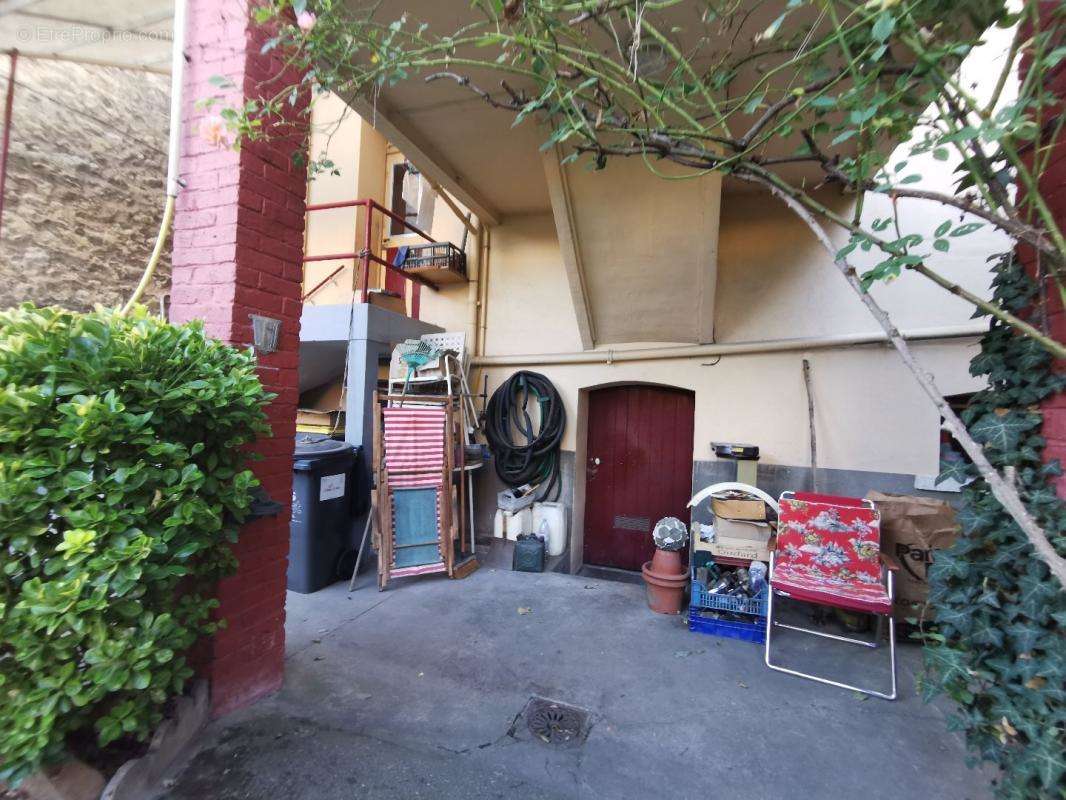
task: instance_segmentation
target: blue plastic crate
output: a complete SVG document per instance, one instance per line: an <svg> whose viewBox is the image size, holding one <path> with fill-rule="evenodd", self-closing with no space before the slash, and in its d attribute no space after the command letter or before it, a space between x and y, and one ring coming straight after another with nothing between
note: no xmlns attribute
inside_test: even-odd
<svg viewBox="0 0 1066 800"><path fill-rule="evenodd" d="M691 594L690 607L697 609L706 609L746 614L765 618L767 611L767 591L765 587L757 596L753 598L714 594L710 593L702 582L693 579L691 583Z"/></svg>
<svg viewBox="0 0 1066 800"><path fill-rule="evenodd" d="M758 618L753 623L709 618L700 616L700 608L690 608L689 617L689 627L690 631L730 638L761 644L765 643L766 626L764 619Z"/></svg>

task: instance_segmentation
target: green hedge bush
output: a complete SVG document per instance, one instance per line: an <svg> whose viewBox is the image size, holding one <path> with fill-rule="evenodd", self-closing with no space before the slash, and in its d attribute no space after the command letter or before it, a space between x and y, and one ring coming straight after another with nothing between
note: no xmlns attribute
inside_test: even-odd
<svg viewBox="0 0 1066 800"><path fill-rule="evenodd" d="M100 746L126 736L145 739L160 720L168 700L181 691L192 674L184 654L199 636L214 632L212 591L217 581L236 566L229 547L250 504L256 481L246 468L243 446L268 430L262 405L271 398L260 386L252 356L207 338L199 324L171 325L138 308L126 319L107 309L85 314L28 306L0 313L0 710L0 779L17 780L43 764L62 758L71 734L92 729Z"/></svg>

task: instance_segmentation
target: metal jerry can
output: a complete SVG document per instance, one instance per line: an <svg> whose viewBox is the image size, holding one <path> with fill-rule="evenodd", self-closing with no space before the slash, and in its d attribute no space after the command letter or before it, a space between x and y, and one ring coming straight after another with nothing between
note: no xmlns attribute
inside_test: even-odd
<svg viewBox="0 0 1066 800"><path fill-rule="evenodd" d="M545 542L534 534L521 534L515 542L512 565L513 571L538 572L543 572L545 563Z"/></svg>

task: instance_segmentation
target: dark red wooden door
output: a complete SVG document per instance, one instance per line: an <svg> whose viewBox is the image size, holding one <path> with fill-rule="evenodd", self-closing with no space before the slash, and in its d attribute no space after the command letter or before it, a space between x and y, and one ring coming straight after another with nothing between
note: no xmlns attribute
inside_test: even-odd
<svg viewBox="0 0 1066 800"><path fill-rule="evenodd" d="M687 503L691 495L694 411L694 395L690 392L654 386L621 386L595 390L589 395L584 533L584 562L589 564L636 570L655 553L650 529L663 516L674 516L688 522Z"/></svg>

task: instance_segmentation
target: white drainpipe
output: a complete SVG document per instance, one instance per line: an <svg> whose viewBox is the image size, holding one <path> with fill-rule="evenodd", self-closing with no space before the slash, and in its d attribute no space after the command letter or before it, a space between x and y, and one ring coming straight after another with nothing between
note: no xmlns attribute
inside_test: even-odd
<svg viewBox="0 0 1066 800"><path fill-rule="evenodd" d="M171 73L171 89L166 194L171 197L176 197L180 189L178 178L178 170L180 151L185 61L184 55L187 21L187 0L176 0L173 21L173 39Z"/></svg>
<svg viewBox="0 0 1066 800"><path fill-rule="evenodd" d="M473 365L487 367L520 367L577 364L610 364L622 362L694 358L838 348L866 345L888 344L888 339L882 331L865 333L832 335L815 337L724 343L615 350L596 350L560 353L495 356L478 356L472 359ZM987 331L987 323L900 331L907 341L930 341L979 337Z"/></svg>
<svg viewBox="0 0 1066 800"><path fill-rule="evenodd" d="M163 252L164 246L174 218L176 199L181 187L177 173L180 152L184 69L185 65L184 50L186 31L186 0L176 0L173 23L172 68L170 116L166 186L166 197L163 215L155 244L142 276L133 293L120 312L124 316L137 304L150 284Z"/></svg>

